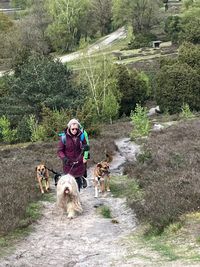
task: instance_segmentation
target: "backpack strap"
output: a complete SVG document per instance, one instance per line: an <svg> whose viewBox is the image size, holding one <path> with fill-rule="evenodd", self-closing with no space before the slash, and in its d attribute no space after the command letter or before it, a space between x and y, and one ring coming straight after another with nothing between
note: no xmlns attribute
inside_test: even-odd
<svg viewBox="0 0 200 267"><path fill-rule="evenodd" d="M64 132L61 136L61 140L64 145L66 145L67 137L66 139L66 134Z"/></svg>
<svg viewBox="0 0 200 267"><path fill-rule="evenodd" d="M61 138L62 143L65 145L66 145L67 141L66 134L64 133L62 133ZM80 136L80 140L82 143L85 137L84 132L82 132Z"/></svg>
<svg viewBox="0 0 200 267"><path fill-rule="evenodd" d="M85 137L84 132L82 132L80 136L80 140L82 143Z"/></svg>

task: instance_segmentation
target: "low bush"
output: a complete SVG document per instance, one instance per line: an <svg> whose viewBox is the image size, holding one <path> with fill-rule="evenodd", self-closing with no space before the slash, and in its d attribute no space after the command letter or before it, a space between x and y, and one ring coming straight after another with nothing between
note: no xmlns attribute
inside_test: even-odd
<svg viewBox="0 0 200 267"><path fill-rule="evenodd" d="M144 47L150 47L151 45L151 41L156 40L157 38L154 34L150 33L145 33L147 34L139 34L135 35L134 39L133 39L129 45L129 48L134 49L136 49Z"/></svg>
<svg viewBox="0 0 200 267"><path fill-rule="evenodd" d="M200 127L200 121L198 119L185 122L180 122L177 126L172 126L160 133L152 132L144 149L144 156L139 155L139 160L135 163L126 167L125 170L126 174L135 178L143 192L143 199L140 201L133 201L130 203L132 207L141 221L149 222L152 227L156 229L157 232L161 232L171 223L179 221L180 216L188 212L199 211L200 203L200 184L199 177L200 167L199 163L200 149L199 133Z"/></svg>
<svg viewBox="0 0 200 267"><path fill-rule="evenodd" d="M147 115L147 109L142 107L141 106L137 104L134 112L131 113L131 118L134 128L131 134L131 137L133 140L138 137L147 136L150 130L150 123L149 119Z"/></svg>
<svg viewBox="0 0 200 267"><path fill-rule="evenodd" d="M177 63L169 66L167 65L162 67L157 76L157 85L156 96L157 102L163 112L167 110L170 114L179 113L183 104L187 102L192 111L193 110L198 111L200 106L199 88L200 86L200 76L196 69L194 69L187 64L181 64Z"/></svg>

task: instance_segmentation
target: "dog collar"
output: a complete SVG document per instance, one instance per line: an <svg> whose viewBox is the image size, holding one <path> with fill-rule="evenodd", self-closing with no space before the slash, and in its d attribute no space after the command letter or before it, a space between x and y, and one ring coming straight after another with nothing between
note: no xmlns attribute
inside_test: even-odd
<svg viewBox="0 0 200 267"><path fill-rule="evenodd" d="M43 179L46 179L44 175L40 173L37 174Z"/></svg>

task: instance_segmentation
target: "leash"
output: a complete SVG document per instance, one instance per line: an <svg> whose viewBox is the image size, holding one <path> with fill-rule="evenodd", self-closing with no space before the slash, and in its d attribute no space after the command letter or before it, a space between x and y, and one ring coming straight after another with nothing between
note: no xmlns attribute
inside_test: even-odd
<svg viewBox="0 0 200 267"><path fill-rule="evenodd" d="M76 161L72 162L72 165L68 173L69 175L74 166L75 165L79 162L78 160L82 154L82 150L81 152L77 158ZM51 169L47 167L46 166L47 170L48 170L52 172L52 173L57 175L60 174L61 174L61 173L54 171L52 167Z"/></svg>
<svg viewBox="0 0 200 267"><path fill-rule="evenodd" d="M76 161L72 162L72 165L68 173L69 175L71 171L76 164L78 164L79 161L78 160L82 154L82 150L81 152L77 158Z"/></svg>
<svg viewBox="0 0 200 267"><path fill-rule="evenodd" d="M47 167L46 168L54 174L58 174L56 175L61 174L57 172L52 169L54 168L50 169Z"/></svg>
<svg viewBox="0 0 200 267"><path fill-rule="evenodd" d="M72 169L73 169L76 164L78 164L79 161L78 161L81 156L83 152L83 150L81 150L81 152L77 158L76 157L76 161L72 162L72 165L68 173L69 175Z"/></svg>

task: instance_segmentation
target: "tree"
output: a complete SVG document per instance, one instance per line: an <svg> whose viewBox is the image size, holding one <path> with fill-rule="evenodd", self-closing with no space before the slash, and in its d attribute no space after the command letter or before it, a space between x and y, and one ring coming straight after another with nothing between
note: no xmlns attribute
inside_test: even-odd
<svg viewBox="0 0 200 267"><path fill-rule="evenodd" d="M113 119L118 117L119 107L120 107L116 97L113 93L112 91L109 91L105 99L104 114L104 120L107 121L109 120L110 122L111 125L113 120Z"/></svg>
<svg viewBox="0 0 200 267"><path fill-rule="evenodd" d="M79 27L84 19L87 12L87 9L89 5L89 0L71 0L55 1L47 0L46 5L48 12L51 17L52 21L49 25L47 31L49 38L50 38L54 48L58 50L64 51L68 51L73 50L78 43L80 39Z"/></svg>
<svg viewBox="0 0 200 267"><path fill-rule="evenodd" d="M37 118L40 118L41 110L43 106L49 107L51 109L71 108L76 105L76 100L79 98L78 93L75 88L73 88L71 80L72 78L72 72L68 69L59 61L39 55L32 55L24 64L20 66L16 74L7 76L6 79L8 85L9 91L8 95L2 98L0 104L0 113L6 114L11 118L19 121L20 118L25 114L35 114ZM7 104L5 106L5 100Z"/></svg>
<svg viewBox="0 0 200 267"><path fill-rule="evenodd" d="M97 29L100 31L101 35L102 36L109 33L111 31L112 23L112 9L111 11L112 4L112 0L92 0L91 3L91 10L93 14L93 20L97 26Z"/></svg>
<svg viewBox="0 0 200 267"><path fill-rule="evenodd" d="M120 64L117 68L117 73L116 75L118 83L118 87L121 94L120 110L119 113L120 115L125 114L129 116L131 112L135 107L137 103L143 104L146 99L147 99L148 91L148 83L145 77L144 78L144 74L142 75L136 70L129 71L125 66L121 65Z"/></svg>
<svg viewBox="0 0 200 267"><path fill-rule="evenodd" d="M113 0L112 3L112 10L113 18L112 16L114 26L116 27L123 26L128 23L130 22L131 1L129 0Z"/></svg>
<svg viewBox="0 0 200 267"><path fill-rule="evenodd" d="M184 7L183 12L181 18L182 16L182 29L179 35L179 41L181 42L185 41L195 43L193 44L198 44L200 41L200 0L194 0L196 1L190 0L186 0L188 1L184 1L183 5Z"/></svg>
<svg viewBox="0 0 200 267"><path fill-rule="evenodd" d="M48 54L50 51L50 43L45 33L47 25L49 20L42 0L35 0L31 7L27 9L25 15L21 17L21 19L14 22L12 27L11 27L5 32L1 33L0 44L0 57L5 65L6 69L10 69L11 68L15 70L30 56L33 51L42 54Z"/></svg>
<svg viewBox="0 0 200 267"><path fill-rule="evenodd" d="M110 112L107 107L110 96L112 99L112 105L117 106L116 102L120 102L120 94L118 89L116 76L115 73L115 68L111 60L105 56L102 56L96 59L89 56L81 60L82 71L80 73L80 78L81 82L88 88L87 96L86 97L88 105L86 106L95 113L95 116L98 120L104 118L109 114L109 119L114 117L116 114ZM113 96L115 96L115 101L113 97Z"/></svg>
<svg viewBox="0 0 200 267"><path fill-rule="evenodd" d="M186 63L191 67L196 69L200 74L200 45L195 45L191 43L184 42L179 48L178 59L179 62L183 64Z"/></svg>
<svg viewBox="0 0 200 267"><path fill-rule="evenodd" d="M167 111L171 114L180 112L182 107L184 103L187 103L192 110L199 110L200 104L200 76L197 71L185 63L176 63L176 64L162 67L157 76L157 82L156 99L158 104L163 111Z"/></svg>
<svg viewBox="0 0 200 267"><path fill-rule="evenodd" d="M120 24L125 21L131 23L133 30L134 33L146 33L150 30L153 25L157 24L159 20L158 16L159 12L160 2L159 0L118 0L116 2L113 0L114 1L113 8L113 13L114 23L116 24Z"/></svg>
<svg viewBox="0 0 200 267"><path fill-rule="evenodd" d="M188 17L187 20L183 20L182 25L182 30L179 35L179 41L182 42L184 41L193 43L194 44L199 44L200 42L200 19L196 17L192 17L189 19Z"/></svg>
<svg viewBox="0 0 200 267"><path fill-rule="evenodd" d="M177 43L178 42L179 34L182 28L181 22L181 18L178 16L170 16L166 19L165 24L165 25L164 29L168 36L171 40L173 43Z"/></svg>
<svg viewBox="0 0 200 267"><path fill-rule="evenodd" d="M27 11L27 15L21 18L19 24L18 22L18 26L20 31L20 37L23 47L30 51L34 51L41 54L48 54L50 51L50 42L49 38L47 38L46 30L50 21L50 19L48 15L44 5L44 1L40 0L34 0L34 1L31 6Z"/></svg>

